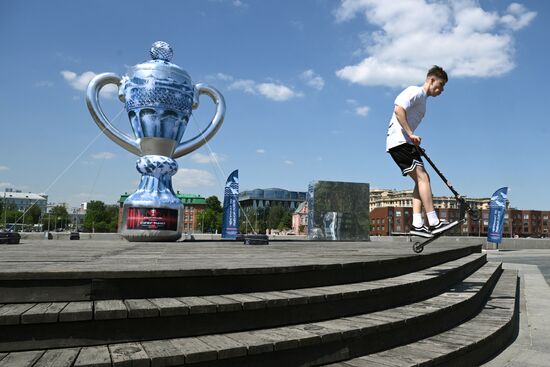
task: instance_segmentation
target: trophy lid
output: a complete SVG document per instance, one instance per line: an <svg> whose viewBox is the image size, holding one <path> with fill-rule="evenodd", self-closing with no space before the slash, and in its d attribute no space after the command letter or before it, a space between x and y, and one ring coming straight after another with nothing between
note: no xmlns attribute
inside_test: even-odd
<svg viewBox="0 0 550 367"><path fill-rule="evenodd" d="M145 62L131 67L127 77L130 79L137 78L145 80L149 80L153 79L159 81L163 80L178 84L185 86L192 87L192 82L188 73L177 65L171 62L173 55L172 47L167 43L163 41L155 41L151 47L150 52L151 60Z"/></svg>

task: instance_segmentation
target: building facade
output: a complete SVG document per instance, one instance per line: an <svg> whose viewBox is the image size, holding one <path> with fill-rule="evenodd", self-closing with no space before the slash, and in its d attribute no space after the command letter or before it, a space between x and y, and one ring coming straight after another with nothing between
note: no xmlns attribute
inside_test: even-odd
<svg viewBox="0 0 550 367"><path fill-rule="evenodd" d="M289 209L296 210L300 204L306 200L306 192L290 191L278 188L270 188L266 189L257 189L245 191L242 191L239 196L240 210L250 208L261 208L279 205Z"/></svg>
<svg viewBox="0 0 550 367"><path fill-rule="evenodd" d="M30 208L33 204L40 208L41 212L44 213L47 211L47 205L48 195L44 194L29 193L25 193L20 190L15 190L10 188L6 188L4 192L0 194L0 198L7 209L8 208L12 207L19 211L23 212Z"/></svg>
<svg viewBox="0 0 550 367"><path fill-rule="evenodd" d="M413 190L370 189L370 210L383 207L412 207ZM458 208L458 204L454 196L434 196L433 199L434 208L439 209L454 208ZM490 198L469 198L464 196L465 199L471 207L482 210L483 209L489 209Z"/></svg>
<svg viewBox="0 0 550 367"><path fill-rule="evenodd" d="M307 235L308 231L308 213L307 202L302 202L295 211L292 216L292 229L294 234L299 235Z"/></svg>
<svg viewBox="0 0 550 367"><path fill-rule="evenodd" d="M202 231L201 224L197 221L197 216L200 212L204 212L206 208L206 199L200 195L192 194L180 194L179 191L175 194L180 200L184 206L183 213L181 218L182 224L181 228L184 233L191 233L199 231ZM123 203L130 194L126 193L121 195L118 201L119 205L119 217L118 230L120 233L122 226L122 213Z"/></svg>
<svg viewBox="0 0 550 367"><path fill-rule="evenodd" d="M503 237L509 238L520 237L548 237L550 232L549 223L550 211L507 209L504 219L503 230ZM409 231L412 224L412 207L392 207L388 206L373 209L370 213L371 225L371 235L389 236L396 233L404 233ZM462 236L475 236L486 237L488 233L488 226L490 209L481 209L481 219L477 222L473 221L467 216L466 222L459 227L453 228L447 235ZM451 222L459 219L459 209L455 208L438 208L436 211L439 217Z"/></svg>

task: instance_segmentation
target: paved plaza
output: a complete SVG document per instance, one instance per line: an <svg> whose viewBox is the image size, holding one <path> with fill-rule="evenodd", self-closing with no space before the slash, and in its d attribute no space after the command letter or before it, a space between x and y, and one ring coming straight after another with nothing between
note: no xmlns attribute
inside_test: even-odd
<svg viewBox="0 0 550 367"><path fill-rule="evenodd" d="M528 249L515 251L487 251L488 261L502 261L504 269L518 269L521 281L520 310L520 326L517 338L507 349L496 358L484 366L491 367L539 367L550 366L550 250L543 250Z"/></svg>

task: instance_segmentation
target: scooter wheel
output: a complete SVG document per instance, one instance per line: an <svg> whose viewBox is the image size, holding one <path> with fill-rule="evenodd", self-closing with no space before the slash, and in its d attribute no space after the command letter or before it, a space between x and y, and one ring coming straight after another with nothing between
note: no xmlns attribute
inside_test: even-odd
<svg viewBox="0 0 550 367"><path fill-rule="evenodd" d="M472 209L469 213L471 219L476 222L480 220L480 211L477 209Z"/></svg>
<svg viewBox="0 0 550 367"><path fill-rule="evenodd" d="M421 243L417 241L413 245L413 251L416 253L421 253L423 251L424 247Z"/></svg>

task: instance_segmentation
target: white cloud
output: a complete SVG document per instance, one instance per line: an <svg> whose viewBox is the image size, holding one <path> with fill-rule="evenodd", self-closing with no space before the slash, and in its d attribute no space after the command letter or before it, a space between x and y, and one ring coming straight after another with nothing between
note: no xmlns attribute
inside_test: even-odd
<svg viewBox="0 0 550 367"><path fill-rule="evenodd" d="M285 160L284 163L288 165L293 165L294 163L294 161L289 160Z"/></svg>
<svg viewBox="0 0 550 367"><path fill-rule="evenodd" d="M300 74L300 78L305 81L306 84L311 87L320 91L324 88L324 84L325 84L324 80L321 76L317 74L311 69L309 69Z"/></svg>
<svg viewBox="0 0 550 367"><path fill-rule="evenodd" d="M265 150L260 148L261 149L257 149L256 152L256 153L260 154L264 154L266 152Z"/></svg>
<svg viewBox="0 0 550 367"><path fill-rule="evenodd" d="M365 117L367 116L370 110L371 109L367 106L359 106L355 108L355 113L360 116Z"/></svg>
<svg viewBox="0 0 550 367"><path fill-rule="evenodd" d="M256 88L255 90L256 85L255 81L251 80L237 80L230 85L229 85L228 89L231 90L238 90L243 91L247 93L254 94L256 94Z"/></svg>
<svg viewBox="0 0 550 367"><path fill-rule="evenodd" d="M197 163L203 164L215 162L220 162L225 161L227 157L224 155L213 152L214 153L208 154L196 153L191 156L191 160Z"/></svg>
<svg viewBox="0 0 550 367"><path fill-rule="evenodd" d="M60 72L64 79L74 89L80 91L86 91L89 83L97 74L91 71L85 72L79 75L72 71L64 70ZM112 84L102 87L102 93L105 93L106 96L111 97L115 96L119 92L116 86Z"/></svg>
<svg viewBox="0 0 550 367"><path fill-rule="evenodd" d="M9 170L9 167L5 166L0 166L0 171L4 171Z"/></svg>
<svg viewBox="0 0 550 367"><path fill-rule="evenodd" d="M365 55L362 61L355 64L345 66L336 72L337 76L350 82L365 85L401 86L420 83L424 80L426 72L434 63L446 69L452 77L490 77L505 74L514 68L513 32L526 26L534 19L537 13L529 11L522 5L515 3L511 4L503 15L483 10L477 1L471 0L429 2L425 0L400 0L388 1L366 0L343 0L335 13L336 21L341 22L354 18L358 14L363 14L368 23L380 28L367 36L361 35L363 51L356 53Z"/></svg>
<svg viewBox="0 0 550 367"><path fill-rule="evenodd" d="M93 154L90 156L94 159L103 159L108 160L112 159L116 156L114 153L108 152L100 152Z"/></svg>
<svg viewBox="0 0 550 367"><path fill-rule="evenodd" d="M227 87L230 90L238 90L252 94L259 94L269 99L280 102L281 101L286 101L290 99L303 96L302 92L298 92L289 87L279 83L258 83L253 80L246 79L248 80L237 80Z"/></svg>
<svg viewBox="0 0 550 367"><path fill-rule="evenodd" d="M290 88L286 86L281 84L269 83L261 83L256 86L258 91L263 95L269 99L276 101L286 101L292 98L304 96L301 92L296 92Z"/></svg>
<svg viewBox="0 0 550 367"><path fill-rule="evenodd" d="M172 177L173 185L175 188L186 191L189 188L196 187L215 186L216 180L214 176L210 172L203 170L183 168L180 168L176 174Z"/></svg>

